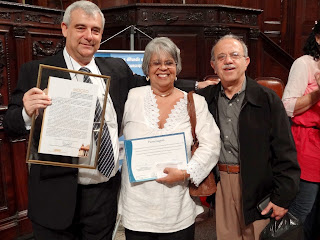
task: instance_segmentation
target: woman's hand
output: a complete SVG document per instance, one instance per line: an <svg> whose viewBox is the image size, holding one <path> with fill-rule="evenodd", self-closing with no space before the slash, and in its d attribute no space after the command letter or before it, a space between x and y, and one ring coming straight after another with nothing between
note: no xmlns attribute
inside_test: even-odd
<svg viewBox="0 0 320 240"><path fill-rule="evenodd" d="M172 168L166 167L163 172L167 174L167 175L168 176L157 179L156 180L157 182L166 184L170 184L178 182L184 181L191 175L187 174L186 170L181 170L176 168Z"/></svg>
<svg viewBox="0 0 320 240"><path fill-rule="evenodd" d="M215 85L219 83L220 81L220 79L218 78L207 78L206 80L198 82L198 89L201 89L211 85Z"/></svg>

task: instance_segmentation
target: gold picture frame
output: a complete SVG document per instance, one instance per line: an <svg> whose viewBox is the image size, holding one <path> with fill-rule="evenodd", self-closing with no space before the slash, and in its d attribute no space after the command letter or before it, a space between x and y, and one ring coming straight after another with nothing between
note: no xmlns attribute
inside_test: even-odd
<svg viewBox="0 0 320 240"><path fill-rule="evenodd" d="M99 129L98 137L96 145L96 150L95 159L93 163L87 164L79 164L79 157L75 157L59 155L47 154L38 153L38 149L40 138L39 138L42 126L43 114L42 112L42 117L36 116L36 114L33 114L31 122L31 126L29 138L28 145L26 160L27 163L36 164L56 166L76 168L96 169L100 149L102 130L104 121L105 111L106 111L107 97L109 92L111 77L109 76L93 74L91 73L73 70L52 66L40 64L38 74L37 83L36 87L40 89L46 87L51 76L58 77L55 75L61 76L65 76L66 81L70 79L70 73L77 75L85 75L98 78L103 79L105 83L105 94L104 94L100 126L96 128ZM46 70L47 72L43 74Z"/></svg>

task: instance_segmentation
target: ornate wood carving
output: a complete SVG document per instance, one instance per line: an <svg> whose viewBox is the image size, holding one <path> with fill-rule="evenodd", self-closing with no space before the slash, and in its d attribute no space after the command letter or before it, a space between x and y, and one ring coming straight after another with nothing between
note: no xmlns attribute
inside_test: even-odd
<svg viewBox="0 0 320 240"><path fill-rule="evenodd" d="M42 40L40 41L34 41L33 44L33 55L36 56L51 56L57 53L58 51L63 49L63 46L64 44L60 42L55 45L57 46L54 46L54 42L50 40Z"/></svg>
<svg viewBox="0 0 320 240"><path fill-rule="evenodd" d="M187 12L186 18L188 21L195 22L200 22L204 21L204 14L201 12L189 12L188 14Z"/></svg>
<svg viewBox="0 0 320 240"><path fill-rule="evenodd" d="M3 19L11 19L11 14L8 12L0 12L0 18Z"/></svg>
<svg viewBox="0 0 320 240"><path fill-rule="evenodd" d="M17 13L16 15L15 13L15 17L14 21L17 23L21 23L22 22L22 18L21 13Z"/></svg>
<svg viewBox="0 0 320 240"><path fill-rule="evenodd" d="M27 14L25 16L25 21L28 22L35 22L40 23L41 19L39 15Z"/></svg>
<svg viewBox="0 0 320 240"><path fill-rule="evenodd" d="M230 29L231 28L220 26L216 26L214 27L208 27L204 28L204 35L207 36L222 36L227 34L231 32Z"/></svg>
<svg viewBox="0 0 320 240"><path fill-rule="evenodd" d="M233 13L223 11L222 10L220 14L221 18L221 22L224 23L233 23L247 25L252 25L256 26L257 24L257 16L245 14Z"/></svg>
<svg viewBox="0 0 320 240"><path fill-rule="evenodd" d="M0 129L3 129L3 125L4 113L0 113ZM2 205L1 200L3 200L2 196L1 195L2 194L4 193L1 193L1 188L0 186L0 208ZM0 140L0 149L1 147L1 138ZM0 165L0 169L1 171L1 167ZM1 97L1 93L0 95Z"/></svg>
<svg viewBox="0 0 320 240"><path fill-rule="evenodd" d="M207 21L213 22L217 19L215 19L216 15L216 12L213 10L209 10L207 13Z"/></svg>
<svg viewBox="0 0 320 240"><path fill-rule="evenodd" d="M3 86L4 76L3 77L4 68L6 64L5 63L5 54L3 44L3 43L0 39L0 89ZM2 99L0 99L0 105L4 104L3 103Z"/></svg>
<svg viewBox="0 0 320 240"><path fill-rule="evenodd" d="M15 37L25 37L25 36L27 32L27 31L26 27L20 26L15 27L13 29L13 33Z"/></svg>
<svg viewBox="0 0 320 240"><path fill-rule="evenodd" d="M172 19L171 14L168 12L152 12L152 20L156 21L163 20L167 21L171 19ZM178 18L178 16L175 17Z"/></svg>
<svg viewBox="0 0 320 240"><path fill-rule="evenodd" d="M260 30L258 29L256 29L250 28L249 37L249 39L256 40L258 40L258 38L260 34Z"/></svg>

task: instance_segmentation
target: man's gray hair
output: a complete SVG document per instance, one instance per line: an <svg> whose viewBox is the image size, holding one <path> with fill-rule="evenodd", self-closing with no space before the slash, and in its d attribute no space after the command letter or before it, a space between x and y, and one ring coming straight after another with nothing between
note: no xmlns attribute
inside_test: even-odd
<svg viewBox="0 0 320 240"><path fill-rule="evenodd" d="M177 65L176 64L176 69L177 75L181 72L182 68L180 53L180 49L177 47L175 43L167 37L158 37L153 39L153 40L149 42L145 49L142 67L143 72L147 77L149 73L149 66L151 58L154 53L159 54L163 51L169 54L174 60Z"/></svg>
<svg viewBox="0 0 320 240"><path fill-rule="evenodd" d="M232 34L227 34L222 37L216 42L212 48L211 53L211 61L215 61L214 54L214 49L217 44L222 40L227 39L234 39L240 42L243 48L244 52L244 56L247 57L248 57L248 48L246 44L244 42L239 36Z"/></svg>
<svg viewBox="0 0 320 240"><path fill-rule="evenodd" d="M68 6L64 13L63 22L68 26L69 26L71 19L71 14L74 10L79 9L83 10L86 14L90 16L94 16L97 13L99 13L102 19L102 23L103 27L104 30L105 20L104 16L103 14L98 6L90 1L83 0L81 1L77 1Z"/></svg>

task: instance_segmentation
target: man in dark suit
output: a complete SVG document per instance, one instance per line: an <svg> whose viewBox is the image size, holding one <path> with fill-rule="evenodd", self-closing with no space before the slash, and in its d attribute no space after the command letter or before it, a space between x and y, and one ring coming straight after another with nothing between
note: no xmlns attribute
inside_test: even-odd
<svg viewBox="0 0 320 240"><path fill-rule="evenodd" d="M103 174L97 169L81 169L31 164L29 179L29 200L28 215L32 222L34 233L36 239L111 239L117 215L117 197L120 181L118 170L118 155L119 149L118 136L125 103L129 89L146 83L144 79L134 75L126 63L121 59L115 59L111 58L105 59L94 58L94 54L99 48L104 27L104 17L100 9L90 1L79 1L70 5L66 10L61 26L63 35L66 39L66 46L64 50L53 56L40 61L34 61L24 64L20 70L18 85L13 94L4 122L5 130L12 136L27 135L30 128L32 114L38 115L35 126L41 126L41 113L48 105L52 104L50 97L45 94L42 89L46 88L48 75L70 79L74 81L85 81L80 76L64 72L53 71L43 75L40 89L35 87L37 79L39 64L43 64L76 70L84 67L92 73L111 76L111 84L107 98L108 102L105 117L112 147L110 153L113 163L112 171L107 175ZM74 160L68 157L48 155L43 154L39 158L44 160L69 162ZM99 99L101 100L105 91L105 83L98 78L91 77L91 83L99 85ZM38 138L39 128L36 127L34 137Z"/></svg>

